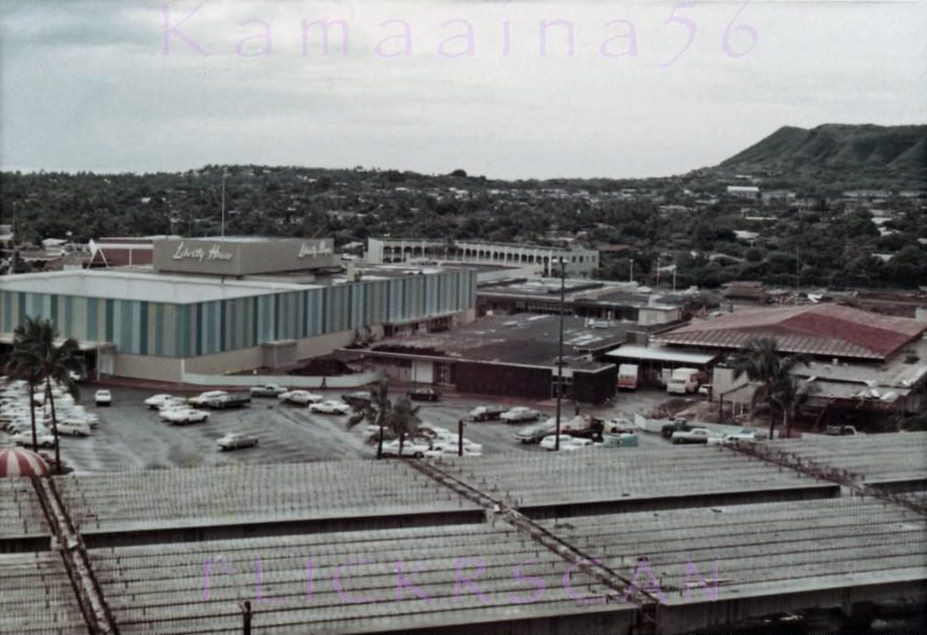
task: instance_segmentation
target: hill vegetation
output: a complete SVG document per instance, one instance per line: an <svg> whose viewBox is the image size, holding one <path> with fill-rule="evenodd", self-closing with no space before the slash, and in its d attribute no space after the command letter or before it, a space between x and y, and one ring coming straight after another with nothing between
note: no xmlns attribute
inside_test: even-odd
<svg viewBox="0 0 927 635"><path fill-rule="evenodd" d="M417 237L559 244L571 242L603 249L601 277L627 280L633 270L635 279L655 283L661 266L661 283L671 279L669 267L676 266L677 286L715 287L732 280L753 279L784 286L875 287L914 287L927 284L927 205L923 196L910 196L905 190L927 190L924 125L889 128L827 125L810 130L784 128L718 166L677 177L639 180L571 179L504 181L470 175L463 168L446 175L425 175L394 170L212 165L180 173L128 174L0 173L2 223L13 222L18 241L36 244L43 238L70 238L79 243L102 236L178 235L202 236L219 234L221 186L225 174L227 235L332 236L339 246L356 244L371 236ZM753 202L725 196L727 184L757 184L763 192L788 189L789 196ZM866 199L843 196L844 190L887 189Z"/></svg>

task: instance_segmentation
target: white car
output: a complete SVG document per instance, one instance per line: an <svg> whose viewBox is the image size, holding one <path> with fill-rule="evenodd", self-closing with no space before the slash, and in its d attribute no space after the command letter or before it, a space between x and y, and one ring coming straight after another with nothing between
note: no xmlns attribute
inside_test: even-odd
<svg viewBox="0 0 927 635"><path fill-rule="evenodd" d="M159 415L162 419L174 425L182 425L200 422L204 422L209 418L209 413L204 411L190 408L184 409L175 409L164 411Z"/></svg>
<svg viewBox="0 0 927 635"><path fill-rule="evenodd" d="M292 390L280 394L278 397L282 402L290 403L298 405L306 405L323 401L324 397L321 395L315 394L305 390Z"/></svg>
<svg viewBox="0 0 927 635"><path fill-rule="evenodd" d="M686 431L676 431L672 433L671 442L674 444L708 444L709 440L712 436L708 430L704 428L693 428L692 430Z"/></svg>
<svg viewBox="0 0 927 635"><path fill-rule="evenodd" d="M213 391L208 391L187 399L187 403L194 406L204 406L212 400L224 397L230 394L226 391L217 390Z"/></svg>
<svg viewBox="0 0 927 635"><path fill-rule="evenodd" d="M525 407L515 407L499 415L501 420L508 423L515 422L535 421L539 419L540 413L532 409Z"/></svg>
<svg viewBox="0 0 927 635"><path fill-rule="evenodd" d="M32 447L33 440L31 432L23 432L12 436L11 439L17 445L25 447ZM49 448L53 448L55 444L54 436L50 434L37 434L37 442L40 447Z"/></svg>
<svg viewBox="0 0 927 635"><path fill-rule="evenodd" d="M403 444L402 453L403 456L412 456L418 458L423 457L425 452L431 449L430 443L420 439L406 439ZM400 443L398 438L388 442L384 442L382 450L384 456L398 456Z"/></svg>
<svg viewBox="0 0 927 635"><path fill-rule="evenodd" d="M112 403L112 396L110 390L99 390L95 392L94 399L96 406L110 406Z"/></svg>
<svg viewBox="0 0 927 635"><path fill-rule="evenodd" d="M757 432L748 428L744 428L736 432L724 434L720 443L727 445L737 442L755 442L763 438Z"/></svg>
<svg viewBox="0 0 927 635"><path fill-rule="evenodd" d="M440 447L442 448L434 448L425 452L423 457L430 458L453 457L459 456L456 448ZM472 450L465 447L462 456L482 456L482 451Z"/></svg>
<svg viewBox="0 0 927 635"><path fill-rule="evenodd" d="M181 408L188 408L192 406L187 399L180 397L172 397L171 399L165 400L158 406L159 412Z"/></svg>
<svg viewBox="0 0 927 635"><path fill-rule="evenodd" d="M277 397L282 394L288 392L288 389L278 384L266 384L266 385L250 387L249 391L252 397Z"/></svg>
<svg viewBox="0 0 927 635"><path fill-rule="evenodd" d="M593 446L593 440L579 437L573 437L567 434L560 434L560 451L573 451ZM556 435L550 435L541 440L540 447L550 451L554 451L556 440Z"/></svg>
<svg viewBox="0 0 927 635"><path fill-rule="evenodd" d="M61 421L57 423L57 431L59 435L70 436L86 437L90 436L91 432L90 426L87 423L74 421Z"/></svg>
<svg viewBox="0 0 927 635"><path fill-rule="evenodd" d="M347 414L351 411L351 406L342 402L327 400L316 403L311 403L309 406L309 412L328 414L338 414L342 415Z"/></svg>
<svg viewBox="0 0 927 635"><path fill-rule="evenodd" d="M241 433L229 433L217 440L217 445L221 451L225 451L257 446L260 443L258 437Z"/></svg>
<svg viewBox="0 0 927 635"><path fill-rule="evenodd" d="M159 409L163 404L180 399L170 394L157 394L145 399L144 403L151 409Z"/></svg>
<svg viewBox="0 0 927 635"><path fill-rule="evenodd" d="M26 421L15 421L7 425L6 429L9 433L14 435L18 434L27 433L31 434L32 427L30 422ZM37 434L51 435L51 430L41 422L36 422L36 428Z"/></svg>
<svg viewBox="0 0 927 635"><path fill-rule="evenodd" d="M554 434L543 437L539 444L540 448L550 451L554 450L556 446L556 435ZM573 437L567 434L560 434L560 448L563 449L565 445L573 440Z"/></svg>

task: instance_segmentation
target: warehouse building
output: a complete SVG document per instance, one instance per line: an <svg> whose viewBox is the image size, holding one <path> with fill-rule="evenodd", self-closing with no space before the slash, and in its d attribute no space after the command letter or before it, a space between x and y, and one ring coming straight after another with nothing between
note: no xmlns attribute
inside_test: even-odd
<svg viewBox="0 0 927 635"><path fill-rule="evenodd" d="M559 320L556 315L521 315L486 317L446 332L400 336L374 343L368 348L342 351L355 357L360 355L365 361L396 380L450 386L460 392L517 397L540 400L554 399L557 393ZM600 404L614 396L617 383L617 366L610 361L600 361L605 352L624 342L631 324L567 317L564 321L563 384L565 398L584 403Z"/></svg>
<svg viewBox="0 0 927 635"><path fill-rule="evenodd" d="M326 354L357 339L359 333L377 338L402 325L428 330L470 321L474 315L476 274L466 269L352 266L344 274L329 240L199 239L166 238L153 241L152 266L100 270L81 270L0 277L0 342L10 344L14 329L28 317L50 318L64 337L75 337L82 347L91 373L180 382L189 374L214 375L263 367L282 368L306 358Z"/></svg>
<svg viewBox="0 0 927 635"><path fill-rule="evenodd" d="M717 356L743 349L752 338L761 337L773 338L782 354L800 354L809 357L809 363L796 368L792 373L815 386L807 404L810 409L827 410L827 416L845 422L847 416L897 415L916 414L927 410L927 321L901 317L887 316L836 304L813 304L800 306L784 306L744 310L712 319L693 321L689 324L654 335L650 341L669 349ZM716 393L733 388L733 374L728 370L723 373L730 381L719 378L720 366L715 369L714 386Z"/></svg>

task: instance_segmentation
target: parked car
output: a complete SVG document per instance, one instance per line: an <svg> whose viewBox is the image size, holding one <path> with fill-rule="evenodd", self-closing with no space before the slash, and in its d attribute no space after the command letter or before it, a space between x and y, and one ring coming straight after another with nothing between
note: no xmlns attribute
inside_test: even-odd
<svg viewBox="0 0 927 635"><path fill-rule="evenodd" d="M188 398L187 403L195 407L205 406L208 401L229 394L225 391L221 390L217 390L213 391L204 392L199 395Z"/></svg>
<svg viewBox="0 0 927 635"><path fill-rule="evenodd" d="M480 405L469 411L469 416L472 421L481 421L498 420L503 413L506 412L507 408L503 406L493 405Z"/></svg>
<svg viewBox="0 0 927 635"><path fill-rule="evenodd" d="M707 444L709 441L710 434L708 430L704 428L695 428L685 431L678 431L673 433L671 438L672 444Z"/></svg>
<svg viewBox="0 0 927 635"><path fill-rule="evenodd" d="M241 408L251 403L251 397L249 393L230 393L218 396L205 400L202 405L212 409L218 409Z"/></svg>
<svg viewBox="0 0 927 635"><path fill-rule="evenodd" d="M516 433L515 438L522 443L536 443L555 431L556 426L552 419L543 422L539 422L525 428Z"/></svg>
<svg viewBox="0 0 927 635"><path fill-rule="evenodd" d="M112 396L110 390L96 390L94 397L95 404L98 406L110 406L112 403Z"/></svg>
<svg viewBox="0 0 927 635"><path fill-rule="evenodd" d="M17 445L25 447L32 447L33 441L31 431L14 434L10 439ZM55 445L55 440L53 435L45 433L47 434L37 434L37 442L40 447L47 448L53 448Z"/></svg>
<svg viewBox="0 0 927 635"><path fill-rule="evenodd" d="M278 395L278 398L281 402L304 406L309 404L323 401L324 397L321 395L315 394L305 390L294 390L290 391L287 391Z"/></svg>
<svg viewBox="0 0 927 635"><path fill-rule="evenodd" d="M188 408L193 405L186 399L181 397L171 397L173 398L162 401L158 407L159 412L162 411L180 408Z"/></svg>
<svg viewBox="0 0 927 635"><path fill-rule="evenodd" d="M427 451L431 449L431 445L427 440L421 439L405 439L402 450L402 456L411 456L417 458L422 458ZM399 438L383 443L383 456L399 456L399 449L400 443Z"/></svg>
<svg viewBox="0 0 927 635"><path fill-rule="evenodd" d="M226 451L257 446L260 443L258 437L242 433L228 433L216 441L217 445L221 451Z"/></svg>
<svg viewBox="0 0 927 635"><path fill-rule="evenodd" d="M589 447L593 444L592 440L587 438L575 437L569 434L560 434L560 451L571 451ZM556 448L556 434L545 436L540 442L540 447L545 450L552 451Z"/></svg>
<svg viewBox="0 0 927 635"><path fill-rule="evenodd" d="M174 425L183 425L195 423L204 422L208 419L209 413L204 411L191 408L178 408L164 411L159 415L162 419Z"/></svg>
<svg viewBox="0 0 927 635"><path fill-rule="evenodd" d="M617 432L604 434L602 442L600 447L605 448L638 447L639 443L639 439L637 433L633 432Z"/></svg>
<svg viewBox="0 0 927 635"><path fill-rule="evenodd" d="M555 449L557 440L557 434L551 434L542 438L539 443L539 447L546 450L551 451ZM561 448L568 442L574 438L567 434L560 434L560 444Z"/></svg>
<svg viewBox="0 0 927 635"><path fill-rule="evenodd" d="M169 394L157 394L145 399L144 403L151 409L159 409L164 404L179 399L179 398Z"/></svg>
<svg viewBox="0 0 927 635"><path fill-rule="evenodd" d="M661 434L663 438L670 439L678 432L687 432L695 429L685 419L677 418L672 421L671 423L663 425L661 429Z"/></svg>
<svg viewBox="0 0 927 635"><path fill-rule="evenodd" d="M86 423L73 421L62 421L57 423L56 427L59 435L85 437L90 436L91 432L90 426Z"/></svg>
<svg viewBox="0 0 927 635"><path fill-rule="evenodd" d="M634 434L638 431L630 419L623 417L617 417L606 422L604 426L604 432L610 434L630 433Z"/></svg>
<svg viewBox="0 0 927 635"><path fill-rule="evenodd" d="M421 388L415 388L407 392L406 395L410 400L431 401L435 402L440 400L440 393L436 390L432 388L423 387Z"/></svg>
<svg viewBox="0 0 927 635"><path fill-rule="evenodd" d="M371 403L372 395L369 391L355 391L341 396L343 401L351 406L362 406Z"/></svg>
<svg viewBox="0 0 927 635"><path fill-rule="evenodd" d="M855 427L851 425L828 425L825 429L825 434L832 436L856 436L859 434Z"/></svg>
<svg viewBox="0 0 927 635"><path fill-rule="evenodd" d="M459 456L457 448L443 447L438 448L434 448L425 452L423 457L430 458L453 457ZM482 456L482 452L479 450L475 450L464 447L462 456Z"/></svg>
<svg viewBox="0 0 927 635"><path fill-rule="evenodd" d="M287 388L280 385L271 383L260 386L255 386L250 388L249 391L252 397L277 397L283 393L288 392Z"/></svg>
<svg viewBox="0 0 927 635"><path fill-rule="evenodd" d="M732 444L736 442L755 442L766 436L765 434L761 437L756 431L748 428L744 428L736 432L724 434L721 442L726 445Z"/></svg>
<svg viewBox="0 0 927 635"><path fill-rule="evenodd" d="M459 439L455 436L452 438L447 436L443 436L431 441L431 449L446 450L451 453L456 454L459 446ZM465 452L477 453L481 453L483 448L481 444L475 443L466 438L461 441Z"/></svg>
<svg viewBox="0 0 927 635"><path fill-rule="evenodd" d="M330 400L309 404L309 412L327 414L337 414L342 415L347 414L351 411L351 407L346 403Z"/></svg>
<svg viewBox="0 0 927 635"><path fill-rule="evenodd" d="M535 421L539 419L540 413L532 409L525 407L514 407L501 414L500 419L507 423L531 421Z"/></svg>

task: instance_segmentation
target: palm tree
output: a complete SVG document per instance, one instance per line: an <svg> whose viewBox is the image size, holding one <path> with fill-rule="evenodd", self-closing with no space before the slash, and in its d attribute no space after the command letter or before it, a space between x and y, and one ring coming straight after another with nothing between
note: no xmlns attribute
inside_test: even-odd
<svg viewBox="0 0 927 635"><path fill-rule="evenodd" d="M770 397L770 403L781 412L786 437L789 438L791 433L791 425L801 408L816 390L816 386L805 381L801 381L789 374L776 383Z"/></svg>
<svg viewBox="0 0 927 635"><path fill-rule="evenodd" d="M388 396L389 381L384 378L379 383L376 389L371 392L371 398L369 402L354 403L352 415L347 422L347 428L351 429L363 421L378 427L378 441L376 458L381 460L382 456L384 427L388 425L392 404Z"/></svg>
<svg viewBox="0 0 927 635"><path fill-rule="evenodd" d="M402 397L397 402L390 412L388 418L388 425L393 433L399 438L399 457L403 456L404 441L407 437L412 438L418 433L418 429L421 422L417 415L420 409L420 406L414 406L408 397Z"/></svg>
<svg viewBox="0 0 927 635"><path fill-rule="evenodd" d="M34 341L36 323L30 320L26 325L17 326L14 332L13 348L6 366L6 372L11 378L25 381L27 385L32 437L32 450L38 452L34 394L35 390L42 380L40 364L34 351L28 346L28 342Z"/></svg>
<svg viewBox="0 0 927 635"><path fill-rule="evenodd" d="M802 355L782 356L779 351L777 341L770 337L751 338L747 343L744 350L732 356L728 363L734 370L734 380L746 375L750 381L759 383L752 399L754 410L758 410L761 405L769 410L769 439L774 438L774 430L776 423L775 410L779 408L785 418L786 413L782 405L787 402L785 398L793 369L808 363L808 359Z"/></svg>
<svg viewBox="0 0 927 635"><path fill-rule="evenodd" d="M72 395L77 396L78 391L70 373L82 371L82 363L78 356L79 347L76 340L69 338L60 345L55 345L59 335L51 321L27 318L26 324L18 326L14 334L14 348L11 360L18 371L29 381L28 377L32 377L35 383L30 386L30 390L44 382L45 386L45 401L50 407L52 429L55 440L55 459L57 468L60 468L60 450L54 396L52 388L54 383L64 386ZM37 445L34 411L34 406L30 405L32 417L33 445Z"/></svg>

